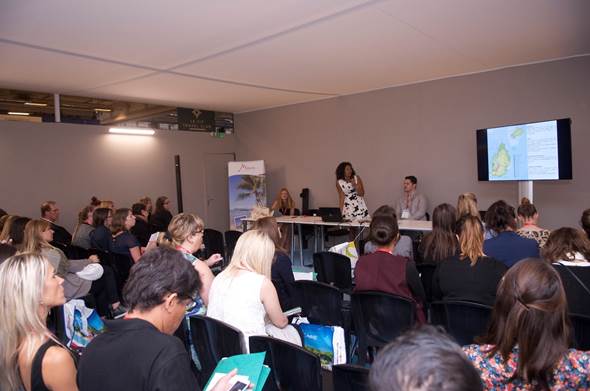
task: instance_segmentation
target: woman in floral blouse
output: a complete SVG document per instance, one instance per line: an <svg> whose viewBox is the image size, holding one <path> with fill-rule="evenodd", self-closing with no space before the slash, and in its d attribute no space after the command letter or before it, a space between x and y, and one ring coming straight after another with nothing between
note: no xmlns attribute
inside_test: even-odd
<svg viewBox="0 0 590 391"><path fill-rule="evenodd" d="M568 348L570 340L570 325L567 313L567 302L563 286L558 273L550 264L540 260L530 258L519 262L508 271L499 286L490 326L487 335L480 339L483 344L465 346L464 350L468 357L480 372L485 390L584 390L590 388L590 357L588 353Z"/></svg>

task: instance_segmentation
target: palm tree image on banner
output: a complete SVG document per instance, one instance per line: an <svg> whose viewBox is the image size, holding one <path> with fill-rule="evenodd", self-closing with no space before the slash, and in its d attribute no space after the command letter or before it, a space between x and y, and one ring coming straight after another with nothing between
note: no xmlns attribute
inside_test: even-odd
<svg viewBox="0 0 590 391"><path fill-rule="evenodd" d="M249 217L252 210L256 207L266 207L266 183L264 161L260 160L259 161L233 162L228 162L229 188L230 224L230 230L242 230L242 219Z"/></svg>

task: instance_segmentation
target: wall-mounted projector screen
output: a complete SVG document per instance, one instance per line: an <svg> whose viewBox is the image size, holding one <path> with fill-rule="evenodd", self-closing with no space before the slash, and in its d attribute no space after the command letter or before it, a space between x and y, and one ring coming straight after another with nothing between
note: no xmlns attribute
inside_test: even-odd
<svg viewBox="0 0 590 391"><path fill-rule="evenodd" d="M478 180L483 181L543 180L572 179L571 139L570 118L498 127L477 130Z"/></svg>

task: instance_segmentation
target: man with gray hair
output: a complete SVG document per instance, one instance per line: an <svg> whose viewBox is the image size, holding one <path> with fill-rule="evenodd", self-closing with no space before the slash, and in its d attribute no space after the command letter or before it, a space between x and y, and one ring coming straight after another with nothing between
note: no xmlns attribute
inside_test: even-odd
<svg viewBox="0 0 590 391"><path fill-rule="evenodd" d="M449 337L442 329L429 325L425 325L420 328L409 331L402 335L382 349L376 358L371 368L369 376L369 383L371 391L476 391L483 390L483 385L478 372L463 352L460 346Z"/></svg>

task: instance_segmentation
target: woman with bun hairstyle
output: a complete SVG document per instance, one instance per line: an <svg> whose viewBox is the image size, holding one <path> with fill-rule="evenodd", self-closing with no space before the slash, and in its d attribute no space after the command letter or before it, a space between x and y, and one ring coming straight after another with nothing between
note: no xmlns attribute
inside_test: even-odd
<svg viewBox="0 0 590 391"><path fill-rule="evenodd" d="M551 232L538 226L539 215L535 207L527 197L523 197L517 211L517 215L518 219L521 224L521 228L516 231L517 234L525 238L536 240L540 248L544 246Z"/></svg>
<svg viewBox="0 0 590 391"><path fill-rule="evenodd" d="M373 218L370 225L370 236L373 242L378 246L375 252L360 257L356 264L355 271L355 292L368 291L378 291L403 296L416 302L416 318L418 323L425 323L425 318L423 307L425 300L425 292L414 262L410 261L405 257L392 254L399 238L399 230L396 215L378 215Z"/></svg>
<svg viewBox="0 0 590 391"><path fill-rule="evenodd" d="M590 355L586 352L568 348L571 341L571 327L567 311L568 307L564 290L559 274L550 264L539 259L529 258L521 261L507 271L498 288L496 301L492 313L491 321L486 335L478 339L479 344L469 345L463 348L467 356L479 372L486 390L586 390L590 388Z"/></svg>

